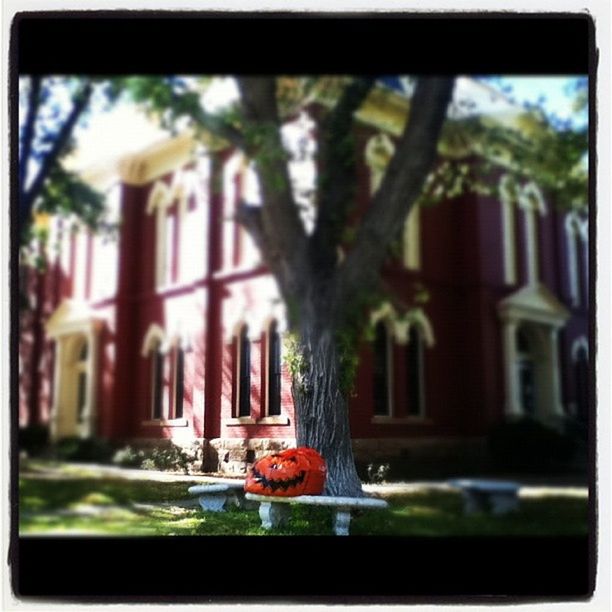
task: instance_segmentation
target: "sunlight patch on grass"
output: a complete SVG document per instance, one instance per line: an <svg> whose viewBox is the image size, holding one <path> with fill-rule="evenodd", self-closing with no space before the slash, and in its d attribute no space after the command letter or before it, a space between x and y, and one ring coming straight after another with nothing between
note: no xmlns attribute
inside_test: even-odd
<svg viewBox="0 0 612 612"><path fill-rule="evenodd" d="M80 499L77 503L79 505L112 505L117 502L110 496L100 492L93 492L86 495Z"/></svg>

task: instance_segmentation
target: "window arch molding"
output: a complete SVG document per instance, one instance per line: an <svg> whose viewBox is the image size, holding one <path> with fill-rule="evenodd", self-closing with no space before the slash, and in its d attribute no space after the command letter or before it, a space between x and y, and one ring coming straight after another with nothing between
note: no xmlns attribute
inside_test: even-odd
<svg viewBox="0 0 612 612"><path fill-rule="evenodd" d="M520 207L526 210L533 210L543 216L547 215L548 211L547 206L540 188L535 183L530 181L520 190L518 198L518 203Z"/></svg>
<svg viewBox="0 0 612 612"><path fill-rule="evenodd" d="M588 259L587 254L583 252L587 244L588 236L588 229L587 220L581 218L577 211L572 211L566 214L565 222L566 244L568 263L568 267L570 298L573 306L578 306L582 300L582 284L581 280L586 280L587 275ZM583 263L582 267L579 262Z"/></svg>
<svg viewBox="0 0 612 612"><path fill-rule="evenodd" d="M422 334L428 348L432 348L435 344L435 337L433 327L429 319L421 307L411 309L400 315L389 302L385 302L382 306L370 315L370 323L373 327L382 319L388 320L389 331L398 343L404 345L408 343L410 330L411 326L416 326Z"/></svg>
<svg viewBox="0 0 612 612"><path fill-rule="evenodd" d="M584 351L588 361L589 357L589 346L587 338L584 336L580 336L572 342L571 350L571 354L572 362L578 361L581 351Z"/></svg>
<svg viewBox="0 0 612 612"><path fill-rule="evenodd" d="M165 332L159 325L154 323L150 325L146 333L142 344L141 353L142 357L147 357L153 348L157 348L159 345L159 349L163 354L167 353L170 347L170 344L167 340Z"/></svg>

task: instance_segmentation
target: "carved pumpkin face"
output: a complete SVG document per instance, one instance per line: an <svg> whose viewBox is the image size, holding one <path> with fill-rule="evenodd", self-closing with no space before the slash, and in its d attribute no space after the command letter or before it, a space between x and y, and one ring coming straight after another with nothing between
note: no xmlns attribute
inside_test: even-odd
<svg viewBox="0 0 612 612"><path fill-rule="evenodd" d="M245 491L263 495L284 496L317 495L322 493L324 486L326 474L325 462L321 455L313 449L304 447L293 449L288 449L279 453L266 456L257 461L250 470L245 483Z"/></svg>

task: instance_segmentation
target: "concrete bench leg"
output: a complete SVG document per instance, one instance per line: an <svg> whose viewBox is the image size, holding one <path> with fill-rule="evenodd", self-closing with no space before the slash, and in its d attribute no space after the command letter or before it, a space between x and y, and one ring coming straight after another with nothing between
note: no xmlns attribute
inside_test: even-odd
<svg viewBox="0 0 612 612"><path fill-rule="evenodd" d="M209 495L202 495L198 497L199 503L203 510L213 512L220 512L224 511L225 506L227 498L225 494L211 494Z"/></svg>
<svg viewBox="0 0 612 612"><path fill-rule="evenodd" d="M269 530L274 527L278 527L287 524L290 518L291 512L287 504L282 503L260 502L259 515L262 522L262 527Z"/></svg>
<svg viewBox="0 0 612 612"><path fill-rule="evenodd" d="M335 535L340 536L349 536L349 530L351 517L351 513L350 508L339 508L334 511L334 523L333 527Z"/></svg>
<svg viewBox="0 0 612 612"><path fill-rule="evenodd" d="M490 499L491 505L491 510L493 514L498 515L518 510L519 504L518 496L515 494L498 494L496 495L491 495Z"/></svg>
<svg viewBox="0 0 612 612"><path fill-rule="evenodd" d="M487 508L487 501L486 496L479 492L469 491L463 491L462 494L464 502L464 510L465 514L471 514L481 512L486 512Z"/></svg>

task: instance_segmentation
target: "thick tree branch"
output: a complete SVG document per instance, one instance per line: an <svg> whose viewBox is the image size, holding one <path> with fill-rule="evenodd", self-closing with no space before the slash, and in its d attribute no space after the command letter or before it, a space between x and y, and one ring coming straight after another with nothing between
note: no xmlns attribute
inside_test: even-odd
<svg viewBox="0 0 612 612"><path fill-rule="evenodd" d="M414 202L421 192L423 183L435 160L439 135L452 94L454 78L428 77L418 80L411 103L409 116L406 127L378 191L375 196L358 229L354 247L347 256L339 272L342 299L350 301L357 299L358 295L371 287L377 278L391 240L405 220Z"/></svg>
<svg viewBox="0 0 612 612"><path fill-rule="evenodd" d="M40 77L34 76L30 78L30 89L28 99L28 105L24 128L22 134L22 140L21 157L19 171L19 188L20 200L23 199L26 190L27 170L30 158L31 152L37 113L40 102L40 93L41 81Z"/></svg>
<svg viewBox="0 0 612 612"><path fill-rule="evenodd" d="M262 77L242 77L238 79L245 124L245 136L249 150L256 163L256 170L259 180L263 204L261 208L261 233L266 244L274 246L273 260L267 262L273 269L285 298L299 299L304 289L304 275L307 271L307 238L293 197L287 163L287 155L282 144L276 96L276 83L274 78Z"/></svg>
<svg viewBox="0 0 612 612"><path fill-rule="evenodd" d="M28 221L31 211L34 202L41 192L45 181L71 136L75 126L81 115L87 106L92 93L92 87L91 83L87 83L82 90L75 95L73 106L68 116L59 131L51 149L44 158L40 168L30 188L24 193L22 201L20 203L20 219L22 229Z"/></svg>
<svg viewBox="0 0 612 612"><path fill-rule="evenodd" d="M320 181L320 194L318 202L317 221L315 229L310 241L310 250L314 268L321 271L333 269L336 263L337 248L346 220L349 208L354 199L356 178L355 173L355 147L353 141L353 115L360 107L374 85L374 77L354 79L344 90L338 103L321 127L322 134L319 157L322 175Z"/></svg>

